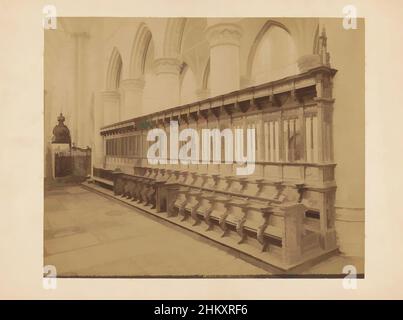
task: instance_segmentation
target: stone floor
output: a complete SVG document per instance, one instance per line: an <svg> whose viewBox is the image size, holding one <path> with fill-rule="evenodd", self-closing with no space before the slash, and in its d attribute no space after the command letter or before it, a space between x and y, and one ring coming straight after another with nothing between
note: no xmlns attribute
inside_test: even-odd
<svg viewBox="0 0 403 320"><path fill-rule="evenodd" d="M202 241L173 226L167 225L153 219L140 212L87 190L78 185L55 186L45 189L44 241L44 264L56 266L58 276L95 276L108 277L117 276L121 277L180 276L268 276L271 275L264 269L247 262L206 241ZM310 274L341 274L344 265L353 264L359 270L363 270L363 260L340 256L334 256L312 267L303 273Z"/></svg>

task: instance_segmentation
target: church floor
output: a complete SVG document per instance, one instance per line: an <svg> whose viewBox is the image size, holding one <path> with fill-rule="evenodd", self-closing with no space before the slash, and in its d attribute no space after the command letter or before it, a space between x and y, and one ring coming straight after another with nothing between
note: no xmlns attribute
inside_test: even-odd
<svg viewBox="0 0 403 320"><path fill-rule="evenodd" d="M56 266L58 276L77 277L94 277L185 276L241 276L245 277L264 276L270 275L267 270L249 263L205 241L200 240L174 227L158 222L142 213L87 190L77 185L46 187L45 194L44 239L44 264ZM334 256L304 271L308 274L340 274L344 265L353 264L359 271L363 269L363 259L339 256Z"/></svg>

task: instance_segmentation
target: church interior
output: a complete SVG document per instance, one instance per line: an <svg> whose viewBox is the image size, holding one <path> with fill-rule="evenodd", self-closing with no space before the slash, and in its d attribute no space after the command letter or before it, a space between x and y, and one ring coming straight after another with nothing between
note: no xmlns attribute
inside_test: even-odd
<svg viewBox="0 0 403 320"><path fill-rule="evenodd" d="M62 276L257 276L299 274L307 276L341 274L344 265L353 265L364 274L365 207L364 56L364 20L357 19L358 28L345 30L340 18L65 18L58 18L57 30L45 30L44 65L44 149L45 189L44 256L45 264L55 264ZM199 133L204 129L255 129L253 145L256 156L253 174L244 176L235 174L239 164L232 162L183 163L171 161L170 152L165 162L151 165L146 153L152 143L146 139L150 129L163 129L170 138L170 123L177 122L180 130L192 128ZM220 153L227 154L225 144L221 142ZM244 135L244 148L251 138Z"/></svg>

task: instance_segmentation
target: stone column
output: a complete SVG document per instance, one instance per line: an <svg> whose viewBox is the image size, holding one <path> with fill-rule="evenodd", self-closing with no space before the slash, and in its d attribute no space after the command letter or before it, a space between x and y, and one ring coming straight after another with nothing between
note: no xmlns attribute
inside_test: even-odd
<svg viewBox="0 0 403 320"><path fill-rule="evenodd" d="M181 68L181 63L178 59L172 58L159 58L154 61L154 65L156 77L156 93L155 91L156 98L155 105L150 108L150 110L147 109L145 113L150 113L155 112L172 107L179 105L180 98L179 93L179 75Z"/></svg>
<svg viewBox="0 0 403 320"><path fill-rule="evenodd" d="M144 80L139 78L140 79L128 79L122 80L120 84L121 92L121 115L120 120L125 120L139 116L143 114L142 106L143 98L143 91L145 84Z"/></svg>
<svg viewBox="0 0 403 320"><path fill-rule="evenodd" d="M71 123L71 131L72 141L77 146L85 147L88 142L88 139L86 129L86 122L88 119L86 112L87 110L84 105L85 74L85 56L86 40L89 39L89 35L85 32L74 32L70 35L73 37L75 44L75 57L75 71L74 69L75 84L74 105L72 106Z"/></svg>
<svg viewBox="0 0 403 320"><path fill-rule="evenodd" d="M94 113L94 131L93 133L94 137L94 141L92 153L92 167L102 168L104 165L104 145L103 138L100 134L100 130L104 125L104 103L103 105L104 96L103 92L102 92L95 96Z"/></svg>
<svg viewBox="0 0 403 320"><path fill-rule="evenodd" d="M104 168L104 161L105 157L104 152L104 139L100 134L100 130L102 127L119 121L119 112L120 94L116 91L101 91L96 97L94 108L94 136L93 161L93 166L100 168Z"/></svg>
<svg viewBox="0 0 403 320"><path fill-rule="evenodd" d="M101 92L101 98L103 109L103 123L104 125L108 125L119 121L120 117L120 96L119 92L115 91L105 91Z"/></svg>
<svg viewBox="0 0 403 320"><path fill-rule="evenodd" d="M240 88L240 56L239 49L242 32L241 28L237 25L232 23L218 23L209 26L206 31L210 47L210 84L211 96L215 96L237 90Z"/></svg>

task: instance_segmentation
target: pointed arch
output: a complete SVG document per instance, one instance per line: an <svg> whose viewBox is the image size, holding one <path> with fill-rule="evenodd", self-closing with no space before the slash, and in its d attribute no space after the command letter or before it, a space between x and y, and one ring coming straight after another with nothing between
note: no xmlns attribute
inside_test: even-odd
<svg viewBox="0 0 403 320"><path fill-rule="evenodd" d="M165 57L172 57L177 58L180 56L183 36L187 19L185 18L168 18L167 25L165 33L163 49L163 53Z"/></svg>
<svg viewBox="0 0 403 320"><path fill-rule="evenodd" d="M148 49L151 41L152 41L152 34L150 30L144 22L139 27L136 33L134 40L131 54L130 65L130 71L129 73L131 78L140 78L144 75L145 63L146 58Z"/></svg>
<svg viewBox="0 0 403 320"><path fill-rule="evenodd" d="M284 30L285 31L292 37L290 30L283 24L277 21L272 20L268 20L261 29L257 35L252 45L248 56L247 65L247 75L249 79L251 77L252 69L253 62L256 54L256 52L263 38L270 28L274 27L278 27Z"/></svg>
<svg viewBox="0 0 403 320"><path fill-rule="evenodd" d="M106 81L106 89L109 90L115 90L119 88L119 86L122 70L123 65L122 64L122 59L120 54L117 48L115 47L114 47L111 54L107 70Z"/></svg>
<svg viewBox="0 0 403 320"><path fill-rule="evenodd" d="M188 64L185 62L183 62L180 67L179 77L179 81L180 85L180 87L183 81L183 79L186 73L190 68Z"/></svg>
<svg viewBox="0 0 403 320"><path fill-rule="evenodd" d="M206 66L203 73L202 84L202 89L210 89L208 88L209 84L210 68L210 58L208 58L208 60L206 64Z"/></svg>
<svg viewBox="0 0 403 320"><path fill-rule="evenodd" d="M261 29L257 35L249 53L247 64L247 81L251 84L255 85L270 81L277 80L288 76L298 74L297 60L298 56L295 40L291 34L290 29L278 21L268 20Z"/></svg>

